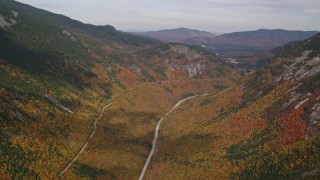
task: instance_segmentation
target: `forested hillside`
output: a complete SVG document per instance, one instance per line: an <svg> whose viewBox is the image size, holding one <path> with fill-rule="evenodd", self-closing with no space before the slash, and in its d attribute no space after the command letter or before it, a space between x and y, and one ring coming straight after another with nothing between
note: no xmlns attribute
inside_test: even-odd
<svg viewBox="0 0 320 180"><path fill-rule="evenodd" d="M109 25L99 26L87 24L59 15L10 0L0 0L0 178L8 179L138 179L152 147L157 123L162 119L156 149L144 177L147 179L317 179L320 174L320 154L320 33L305 41L293 42L272 51L273 56L267 56L266 64L255 71L250 71L231 62L222 59L203 47L176 43L165 43L121 32Z"/></svg>
<svg viewBox="0 0 320 180"><path fill-rule="evenodd" d="M102 108L110 102L121 103L113 106L114 110L104 113L112 113L115 118L119 114L122 122L126 121L130 124L129 128L137 132L146 127L143 137L136 133L132 135L123 125L107 127L101 132L99 128L103 128L102 124L108 124L110 116L104 114L98 123L98 129L93 139L94 143L104 136L98 147L105 151L104 158L111 158L113 164L95 165L102 156L91 156L91 151L85 151L66 174L69 178L126 177L130 175L139 176L138 169L142 168L145 156L137 156L139 162L131 175L122 173L124 151L118 151L124 148L141 148L145 154L150 146L155 123L162 114L181 98L206 91L225 89L240 79L239 72L234 65L223 61L204 49L196 46L187 46L179 44L161 44L157 41L150 40L121 32L110 26L96 26L82 23L61 15L55 14L10 0L0 0L0 140L0 175L5 178L20 179L52 179L57 178L59 174L81 149L94 129L94 121L100 114ZM107 153L113 149L102 142L118 139L119 133L123 133L122 139L114 149L121 154L111 156ZM87 150L93 149L90 141ZM163 104L159 105L158 100L163 100Z"/></svg>
<svg viewBox="0 0 320 180"><path fill-rule="evenodd" d="M195 179L203 177L211 177L215 179L290 179L303 178L317 179L319 175L319 153L320 143L319 139L320 115L320 35L318 34L310 39L292 44L282 50L266 65L247 77L240 83L214 95L190 102L181 107L174 115L167 118L162 127L159 149L153 164L147 174L148 179L163 179L188 178Z"/></svg>

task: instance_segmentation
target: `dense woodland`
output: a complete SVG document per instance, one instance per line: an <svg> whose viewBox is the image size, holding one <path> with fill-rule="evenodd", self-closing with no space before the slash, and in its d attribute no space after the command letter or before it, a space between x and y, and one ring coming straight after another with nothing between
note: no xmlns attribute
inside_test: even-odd
<svg viewBox="0 0 320 180"><path fill-rule="evenodd" d="M318 116L313 119L318 122L319 118L319 111L315 109L319 106L319 74L315 74L299 79L293 79L294 75L299 72L300 64L309 64L319 57L319 35L309 40L298 43L289 48L282 51L265 66L246 78L239 84L206 98L185 104L176 114L170 117L165 121L160 142L159 151L148 174L147 178L173 179L179 177L190 178L212 177L218 179L224 178L249 179L285 179L304 178L317 179L317 171L319 164L319 123L310 123L313 114ZM298 61L297 70L291 74L292 77L285 80L281 78L288 67L296 61ZM304 61L300 61L305 51L313 49L306 57Z"/></svg>
<svg viewBox="0 0 320 180"><path fill-rule="evenodd" d="M56 179L59 174L81 149L93 130L94 122L105 105L112 102L111 106L103 112L93 138L74 164L62 175L61 179L127 179L138 178L151 148L155 127L158 121L180 100L194 95L207 94L206 96L187 101L171 113L164 121L161 127L159 145L146 175L145 179L200 179L206 177L217 179L290 179L303 177L314 178L319 167L319 156L320 74L315 68L319 68L320 38L319 34L308 40L294 43L276 50L277 55L269 59L266 65L251 73L245 69L224 60L202 47L172 43L164 44L158 41L127 34L116 30L111 26L93 26L10 0L0 0L0 14L6 22L17 22L0 27L0 179Z"/></svg>

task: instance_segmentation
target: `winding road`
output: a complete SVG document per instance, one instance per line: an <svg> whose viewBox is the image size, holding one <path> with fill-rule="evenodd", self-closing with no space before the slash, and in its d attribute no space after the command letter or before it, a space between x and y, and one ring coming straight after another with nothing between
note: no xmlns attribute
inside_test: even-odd
<svg viewBox="0 0 320 180"><path fill-rule="evenodd" d="M78 158L84 151L85 149L88 145L90 141L93 137L96 131L98 122L102 117L105 110L115 102L113 101L115 101L125 95L137 89L142 86L146 85L148 84L143 84L124 93L120 95L113 100L108 104L103 107L99 116L95 119L93 129L90 135L85 143L80 150L72 160L73 161L70 161L66 167L61 171L60 172L58 176L60 177L61 176L67 171Z"/></svg>
<svg viewBox="0 0 320 180"><path fill-rule="evenodd" d="M100 115L95 119L93 129L85 143L80 150L68 164L64 169L59 172L58 177L61 177L73 164L84 151L85 149L88 145L90 141L94 136L96 132L98 122L102 117L105 110L110 106L117 100L123 96L135 90L144 86L151 85L174 82L181 81L197 81L210 80L210 78L206 79L179 79L168 81L154 82L150 83L146 83L136 86L138 87L133 88L118 96L102 108ZM144 168L144 170L142 176L145 172L149 163L154 152L154 149L156 145L156 141L158 137L158 133L160 126L161 121L173 110L186 100L192 99L197 97L207 95L205 94L201 95L198 95L187 98L180 101L164 116L162 117L157 126L154 140L153 141L153 146ZM141 176L139 179L142 178Z"/></svg>
<svg viewBox="0 0 320 180"><path fill-rule="evenodd" d="M87 146L89 142L93 137L96 131L97 127L98 120L101 119L102 115L106 108L107 108L111 105L112 105L113 102L110 103L105 106L104 107L101 111L100 115L99 116L94 122L94 126L93 130L90 135L83 147L81 149L70 163L59 173L59 176L63 175L71 166L78 158L83 152Z"/></svg>
<svg viewBox="0 0 320 180"><path fill-rule="evenodd" d="M159 135L159 132L161 123L165 117L169 115L173 110L179 106L184 102L188 100L196 98L201 96L205 96L209 94L203 94L201 95L197 95L189 97L179 101L170 111L161 118L156 127L156 129L153 141L152 142L152 148L144 166L139 178L139 180L143 180L144 175L150 163L151 159L153 156L155 152L156 147Z"/></svg>

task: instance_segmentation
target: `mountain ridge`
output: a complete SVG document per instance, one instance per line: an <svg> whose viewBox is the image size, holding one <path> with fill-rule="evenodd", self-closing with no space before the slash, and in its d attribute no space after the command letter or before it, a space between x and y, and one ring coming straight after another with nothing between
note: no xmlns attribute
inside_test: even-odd
<svg viewBox="0 0 320 180"><path fill-rule="evenodd" d="M306 40L293 42L272 50L272 55L256 71L249 71L219 55L211 49L195 45L176 43L166 43L121 32L110 26L98 26L87 24L62 16L9 0L0 0L0 176L6 179L57 179L61 175L61 179L138 179L150 152L157 124L164 117L159 134L156 151L144 177L152 179L201 179L205 177L216 179L282 179L315 178L319 177L320 141L320 33ZM248 50L246 46L240 45L232 48ZM249 50L254 51L260 50L260 46Z"/></svg>
<svg viewBox="0 0 320 180"><path fill-rule="evenodd" d="M182 27L180 28L171 29L155 31L141 32L132 32L132 34L138 35L151 38L160 40L164 42L170 42L183 43L184 40L196 37L213 37L217 36L209 32L192 29Z"/></svg>
<svg viewBox="0 0 320 180"><path fill-rule="evenodd" d="M218 90L226 88L239 79L240 74L234 65L223 61L214 54L198 46L175 44L167 44L122 32L109 25L103 26L97 26L83 23L79 21L14 1L8 0L0 0L0 120L0 176L10 179L55 179L78 153L82 149L86 151L80 156L64 174L62 178L80 179L85 178L94 179L98 177L103 179L115 177L129 179L139 175L137 169L142 168L144 159L143 153L149 148L150 132L154 130L153 125L166 110L184 97L214 89ZM101 157L108 158L98 161L87 157L95 147L100 149ZM110 159L110 152L123 152L120 159ZM105 163L103 167L99 167L94 163L86 160ZM115 101L112 105L101 112L102 108L111 102ZM122 151L122 147L136 149ZM100 145L99 142L105 142L113 144ZM118 123L118 114L122 122ZM100 140L105 137L108 141ZM88 137L92 137L89 144ZM123 173L123 168L128 169Z"/></svg>
<svg viewBox="0 0 320 180"><path fill-rule="evenodd" d="M245 77L242 81L231 87L209 97L203 98L181 106L179 111L162 124L162 133L159 142L158 152L150 169L145 176L149 178L171 179L178 175L182 178L193 178L210 177L216 179L287 179L304 178L317 179L319 175L319 142L320 130L320 78L320 34L316 34L309 39L294 43L278 51L278 53L263 66L256 71Z"/></svg>
<svg viewBox="0 0 320 180"><path fill-rule="evenodd" d="M316 34L319 31L306 31L294 30L272 29L259 29L259 30L236 32L231 33L227 33L217 36L212 37L204 36L195 36L187 38L180 39L176 39L171 36L171 41L175 41L180 43L197 45L205 47L219 53L221 57L228 59L236 60L236 62L252 67L253 67L262 60L258 58L264 53L269 56L273 54L266 54L265 52L269 51L269 52L273 49L291 42L296 41L304 40ZM149 37L162 40L162 36L157 36L157 34L139 33L138 35L142 35L145 37ZM161 34L161 30L157 32ZM163 39L163 41L167 41L167 39ZM167 36L163 37L167 38Z"/></svg>

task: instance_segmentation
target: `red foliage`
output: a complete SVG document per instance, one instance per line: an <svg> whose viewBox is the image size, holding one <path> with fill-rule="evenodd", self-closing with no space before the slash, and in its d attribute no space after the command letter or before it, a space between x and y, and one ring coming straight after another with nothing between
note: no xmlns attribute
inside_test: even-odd
<svg viewBox="0 0 320 180"><path fill-rule="evenodd" d="M305 122L302 117L302 116L304 113L304 112L301 108L299 109L295 109L291 110L283 115L281 119L282 133L280 137L279 136L279 141L286 145L289 144L299 141L303 140L306 133L306 130L307 126Z"/></svg>

